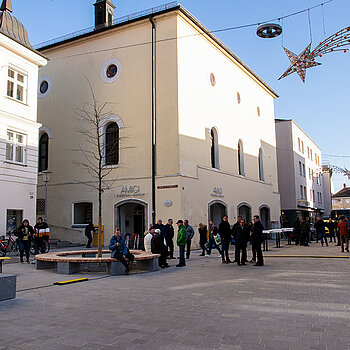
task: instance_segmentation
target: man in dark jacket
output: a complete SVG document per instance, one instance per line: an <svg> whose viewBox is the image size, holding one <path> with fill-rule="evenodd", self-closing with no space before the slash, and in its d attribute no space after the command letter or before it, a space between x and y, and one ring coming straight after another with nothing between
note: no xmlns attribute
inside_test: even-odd
<svg viewBox="0 0 350 350"><path fill-rule="evenodd" d="M222 246L222 263L226 263L227 264L231 262L229 258L229 247L231 242L232 234L230 224L229 224L227 215L225 215L222 220L222 221L219 225L219 233L221 238Z"/></svg>
<svg viewBox="0 0 350 350"><path fill-rule="evenodd" d="M261 248L261 245L263 241L263 232L264 228L260 221L259 215L255 215L253 218L253 224L250 235L251 237L252 249L255 249L257 258L257 263L253 266L262 266L264 265L263 256Z"/></svg>
<svg viewBox="0 0 350 350"><path fill-rule="evenodd" d="M321 217L317 217L316 222L314 226L314 227L316 230L316 235L320 238L322 246L324 246L324 242L323 242L324 240L327 247L328 245L327 239L326 235L325 228L326 227L324 222Z"/></svg>
<svg viewBox="0 0 350 350"><path fill-rule="evenodd" d="M297 217L293 224L295 239L295 244L297 245L301 245L301 224L300 219L301 218Z"/></svg>
<svg viewBox="0 0 350 350"><path fill-rule="evenodd" d="M35 255L39 254L39 250L41 254L45 254L45 242L48 241L50 231L47 223L43 221L42 217L39 217L35 226L34 227L34 241Z"/></svg>
<svg viewBox="0 0 350 350"><path fill-rule="evenodd" d="M222 257L222 253L218 244L216 240L214 239L220 237L218 234L218 232L217 228L214 224L212 220L209 220L209 230L208 228L209 233L208 250L208 254L210 257L212 249L214 246L218 251L220 255L219 257Z"/></svg>
<svg viewBox="0 0 350 350"><path fill-rule="evenodd" d="M171 259L175 259L174 255L173 257L174 249L174 245L173 241L174 235L173 220L171 219L170 218L165 226L165 237L167 245L169 249L169 258Z"/></svg>
<svg viewBox="0 0 350 350"><path fill-rule="evenodd" d="M239 226L235 226L234 228L235 246L235 261L239 266L242 265L246 265L247 257L247 243L249 239L250 234L249 230L249 226L245 223L245 220L241 218L239 222ZM240 257L240 251L242 251L242 256L240 260Z"/></svg>
<svg viewBox="0 0 350 350"><path fill-rule="evenodd" d="M334 243L336 242L335 233L335 229L336 227L334 222L333 222L331 217L329 217L329 219L327 223L326 224L327 229L328 227L329 235L329 242L332 242L334 239Z"/></svg>
<svg viewBox="0 0 350 350"><path fill-rule="evenodd" d="M92 237L92 233L94 232L94 228L93 223L90 222L85 228L85 236L87 237L88 241L86 247L87 248L91 248L91 244L93 240Z"/></svg>
<svg viewBox="0 0 350 350"><path fill-rule="evenodd" d="M162 238L161 233L159 229L154 229L154 234L151 241L151 250L153 254L159 254L161 255L158 260L159 266L163 269L170 266L166 263L167 251L167 247L164 243L164 238Z"/></svg>
<svg viewBox="0 0 350 350"><path fill-rule="evenodd" d="M111 239L109 244L109 248L112 252L111 257L116 259L120 261L125 267L125 273L127 276L132 268L132 264L134 260L134 255L129 252L127 248L126 243L124 239L121 235L120 230L119 228L116 228L115 233ZM127 258L129 261L128 263L126 260Z"/></svg>
<svg viewBox="0 0 350 350"><path fill-rule="evenodd" d="M160 231L160 233L163 239L165 239L166 235L166 228L164 224L163 224L161 219L158 219L156 225L155 223L152 227L152 229L159 229Z"/></svg>
<svg viewBox="0 0 350 350"><path fill-rule="evenodd" d="M190 225L188 220L184 220L184 225L186 228L187 241L186 244L186 258L188 259L190 258L191 248L191 243L195 233L193 227Z"/></svg>
<svg viewBox="0 0 350 350"><path fill-rule="evenodd" d="M304 217L302 221L300 226L301 228L301 245L308 246L309 237L310 229L310 221L309 217Z"/></svg>

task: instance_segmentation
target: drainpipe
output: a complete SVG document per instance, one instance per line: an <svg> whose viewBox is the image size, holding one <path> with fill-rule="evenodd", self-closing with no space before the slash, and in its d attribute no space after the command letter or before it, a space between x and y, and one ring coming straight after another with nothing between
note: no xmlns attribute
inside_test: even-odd
<svg viewBox="0 0 350 350"><path fill-rule="evenodd" d="M152 16L150 16L149 19L152 25L152 225L154 225L156 221L156 185L155 181L156 173L156 28L155 23Z"/></svg>

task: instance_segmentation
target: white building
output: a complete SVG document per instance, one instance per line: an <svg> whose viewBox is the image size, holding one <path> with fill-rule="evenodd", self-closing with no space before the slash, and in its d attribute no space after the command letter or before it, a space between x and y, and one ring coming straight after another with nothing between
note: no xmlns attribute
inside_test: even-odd
<svg viewBox="0 0 350 350"><path fill-rule="evenodd" d="M28 39L26 29L16 18L11 15L12 9L10 0L3 0L0 10L0 96L0 220L0 235L13 227L19 225L24 218L28 218L32 224L35 219L38 154L38 131L40 126L37 122L37 95L38 67L45 65L47 61L42 55L33 49Z"/></svg>
<svg viewBox="0 0 350 350"><path fill-rule="evenodd" d="M114 150L105 143L105 154L112 153L104 160L106 171L111 171L107 180L117 179L114 188L104 193L103 199L105 234L107 243L114 227L120 227L124 233L142 233L152 222L152 215L165 221L169 218L186 219L196 228L200 222L206 223L212 218L217 225L226 212L232 224L240 214L250 221L254 214L261 214L265 227L279 225L280 207L277 179L276 148L274 117L274 99L278 96L266 83L185 9L181 5L172 4L149 10L114 22L111 1L97 1L96 18L105 18L106 23L98 23L91 30L48 42L39 50L50 59L48 65L40 70L40 84L47 83L48 89L39 101L39 120L50 134L48 158L49 169L53 174L48 190L48 216L54 237L74 241L86 239L80 231L90 219L97 223L97 192L84 185L93 181L89 173L77 165L84 155L73 151L83 144L92 152L93 146L77 130L80 126L74 112L75 108L81 108L92 100L86 76L95 92L96 99L101 102L110 102L108 115L100 122L103 139L113 138ZM39 198L43 199L43 187L39 176ZM124 49L109 49L116 46Z"/></svg>
<svg viewBox="0 0 350 350"><path fill-rule="evenodd" d="M324 204L324 186L322 176L322 167L321 150L303 130L292 120L288 120L276 119L276 136L277 154L278 176L281 204L282 216L286 218L291 223L295 220L296 216L308 216L313 219L319 215L323 215L325 207Z"/></svg>

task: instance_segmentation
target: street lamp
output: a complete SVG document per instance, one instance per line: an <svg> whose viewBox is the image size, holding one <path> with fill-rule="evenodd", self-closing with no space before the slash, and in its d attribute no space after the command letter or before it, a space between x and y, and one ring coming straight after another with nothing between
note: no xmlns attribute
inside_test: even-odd
<svg viewBox="0 0 350 350"><path fill-rule="evenodd" d="M47 188L48 182L50 182L52 176L52 172L47 170L44 171L42 171L43 179L43 180L45 184L45 214L44 221L46 224L47 220Z"/></svg>

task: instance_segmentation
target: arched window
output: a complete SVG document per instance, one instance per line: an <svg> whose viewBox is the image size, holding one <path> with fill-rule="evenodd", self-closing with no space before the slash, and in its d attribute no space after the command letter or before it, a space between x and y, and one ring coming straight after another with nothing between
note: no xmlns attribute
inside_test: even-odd
<svg viewBox="0 0 350 350"><path fill-rule="evenodd" d="M220 169L219 162L219 152L218 137L217 130L214 128L212 128L211 131L211 164L212 168Z"/></svg>
<svg viewBox="0 0 350 350"><path fill-rule="evenodd" d="M263 161L264 156L264 152L262 148L263 147L260 147L259 152L258 161L259 177L260 180L262 181L266 180L264 178L264 159Z"/></svg>
<svg viewBox="0 0 350 350"><path fill-rule="evenodd" d="M239 175L245 176L244 161L244 155L243 144L241 140L238 143L238 169Z"/></svg>
<svg viewBox="0 0 350 350"><path fill-rule="evenodd" d="M49 138L47 133L43 133L45 134L42 134L39 140L39 147L38 166L38 171L40 172L44 171L48 169L48 148Z"/></svg>
<svg viewBox="0 0 350 350"><path fill-rule="evenodd" d="M106 128L105 131L105 165L115 165L119 163L119 128L117 123L109 123Z"/></svg>

